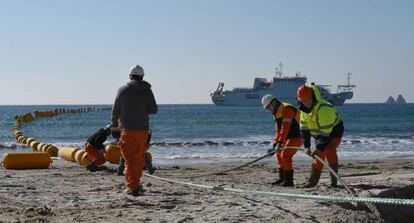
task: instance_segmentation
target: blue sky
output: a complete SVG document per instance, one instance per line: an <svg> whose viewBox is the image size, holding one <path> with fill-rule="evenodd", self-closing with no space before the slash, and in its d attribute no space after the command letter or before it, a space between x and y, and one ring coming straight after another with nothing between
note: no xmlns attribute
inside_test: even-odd
<svg viewBox="0 0 414 223"><path fill-rule="evenodd" d="M131 66L139 64L144 67L147 79L152 85L158 103L211 103L209 93L214 90L219 82L224 82L226 90L235 87L250 87L255 76L272 78L274 67L281 61L284 65L286 74L294 74L297 70L308 76L309 80L317 83L334 85L346 82L346 72L352 72L352 82L357 84L352 102L383 102L391 95L403 94L407 101L414 102L414 91L412 86L414 82L414 1L404 1L233 1L108 1L0 1L0 104L111 104L118 87L128 81L128 73Z"/></svg>

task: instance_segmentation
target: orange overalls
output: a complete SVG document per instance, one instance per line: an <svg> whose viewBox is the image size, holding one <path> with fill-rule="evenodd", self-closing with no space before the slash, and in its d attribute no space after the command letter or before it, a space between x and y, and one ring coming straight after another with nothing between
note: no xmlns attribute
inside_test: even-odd
<svg viewBox="0 0 414 223"><path fill-rule="evenodd" d="M88 136L87 142L85 145L84 149L89 155L92 161L92 164L96 167L105 163L105 159L103 154L102 152L104 151L104 147L103 143L104 143L111 132L108 126L100 129L95 133L89 137Z"/></svg>
<svg viewBox="0 0 414 223"><path fill-rule="evenodd" d="M337 149L338 148L340 144L342 139L340 137L336 137L331 139L322 152L320 152L319 157L323 160L325 160L326 157L326 159L330 165L338 166L338 162ZM322 171L324 165L318 159L314 159L312 163L312 167L315 169Z"/></svg>
<svg viewBox="0 0 414 223"><path fill-rule="evenodd" d="M122 155L125 160L125 178L128 188L132 190L136 190L140 182L141 177L144 164L144 157L146 152L148 148L147 144L149 135L147 130L129 130L127 131L123 130L121 134L121 138L119 142L120 148L121 146L121 151Z"/></svg>
<svg viewBox="0 0 414 223"><path fill-rule="evenodd" d="M99 150L88 143L85 146L84 150L87 152L92 161L92 162L95 166L99 166L105 163L106 160L105 160L104 156Z"/></svg>
<svg viewBox="0 0 414 223"><path fill-rule="evenodd" d="M273 115L276 122L276 127L274 144L281 143L284 148L289 147L300 147L302 144L302 140L300 134L299 119L300 121L300 113L294 106L287 103L281 103L277 110ZM276 153L276 157L278 164L284 171L288 171L292 170L292 157L296 154L297 150L286 149Z"/></svg>

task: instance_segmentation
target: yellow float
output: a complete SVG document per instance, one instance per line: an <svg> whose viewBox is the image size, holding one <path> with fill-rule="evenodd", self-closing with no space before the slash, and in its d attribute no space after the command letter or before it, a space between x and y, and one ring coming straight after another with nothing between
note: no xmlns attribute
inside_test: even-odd
<svg viewBox="0 0 414 223"><path fill-rule="evenodd" d="M48 145L44 143L39 143L36 148L37 151L41 152L45 152L43 148Z"/></svg>
<svg viewBox="0 0 414 223"><path fill-rule="evenodd" d="M48 151L48 148L52 145L48 144L45 144L41 149L41 151L46 152Z"/></svg>
<svg viewBox="0 0 414 223"><path fill-rule="evenodd" d="M28 145L32 142L37 140L34 138L30 138L32 137L28 138L26 141L26 144Z"/></svg>
<svg viewBox="0 0 414 223"><path fill-rule="evenodd" d="M105 147L105 154L104 156L106 161L110 161L108 162L115 164L119 164L119 162L121 155L120 147L118 145L110 144Z"/></svg>
<svg viewBox="0 0 414 223"><path fill-rule="evenodd" d="M20 142L23 144L27 144L27 141L28 137L24 137L26 136L22 137Z"/></svg>
<svg viewBox="0 0 414 223"><path fill-rule="evenodd" d="M41 143L42 144L40 147L40 143L38 147L39 151L43 152L47 152L47 147L51 146L49 145L51 144Z"/></svg>
<svg viewBox="0 0 414 223"><path fill-rule="evenodd" d="M50 153L48 154L52 157L57 157L58 155L58 153L59 149L57 147L50 144L48 144L45 149L45 152Z"/></svg>
<svg viewBox="0 0 414 223"><path fill-rule="evenodd" d="M81 160L80 164L84 167L85 167L93 160L88 156L90 155L86 152L85 152L82 157Z"/></svg>
<svg viewBox="0 0 414 223"><path fill-rule="evenodd" d="M41 149L41 147L45 144L43 143L38 142L40 143L38 144L34 144L33 148L32 146L31 148L36 151L41 152L42 152Z"/></svg>
<svg viewBox="0 0 414 223"><path fill-rule="evenodd" d="M18 141L20 136L21 137L24 136L20 133L21 134L15 134L15 138L17 142Z"/></svg>
<svg viewBox="0 0 414 223"><path fill-rule="evenodd" d="M35 140L36 141L33 141L29 143L29 147L33 149L35 152L37 149L37 145L38 147L39 142Z"/></svg>
<svg viewBox="0 0 414 223"><path fill-rule="evenodd" d="M17 170L28 169L45 169L49 168L51 161L51 159L48 153L27 152L23 153L14 152L10 153L6 153L3 157L3 164L2 164L5 169L13 169Z"/></svg>
<svg viewBox="0 0 414 223"><path fill-rule="evenodd" d="M22 140L24 136L22 135L20 135L16 137L16 141L18 142L22 142L20 141Z"/></svg>
<svg viewBox="0 0 414 223"><path fill-rule="evenodd" d="M79 148L71 147L61 147L58 152L58 156L66 160L75 162L75 155L78 150L80 150Z"/></svg>
<svg viewBox="0 0 414 223"><path fill-rule="evenodd" d="M75 161L80 164L81 164L82 158L85 152L84 150L78 150L75 154Z"/></svg>

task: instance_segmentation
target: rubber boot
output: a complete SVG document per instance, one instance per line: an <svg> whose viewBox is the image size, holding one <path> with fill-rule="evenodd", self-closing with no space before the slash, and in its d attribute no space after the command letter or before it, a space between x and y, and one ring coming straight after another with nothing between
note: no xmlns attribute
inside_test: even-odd
<svg viewBox="0 0 414 223"><path fill-rule="evenodd" d="M124 176L125 162L125 161L122 156L120 158L118 170L117 172L118 176Z"/></svg>
<svg viewBox="0 0 414 223"><path fill-rule="evenodd" d="M125 194L127 195L137 197L135 196L140 196L140 194L138 190L132 190L128 188L125 190Z"/></svg>
<svg viewBox="0 0 414 223"><path fill-rule="evenodd" d="M330 171L331 187L332 187L336 188L337 186L337 179ZM330 167L334 170L337 175L338 173L338 163L332 163L334 164L329 164Z"/></svg>
<svg viewBox="0 0 414 223"><path fill-rule="evenodd" d="M142 184L139 184L137 189L138 191L141 195L145 192L146 192L146 191L143 186Z"/></svg>
<svg viewBox="0 0 414 223"><path fill-rule="evenodd" d="M294 186L293 179L294 171L292 170L288 170L290 171L284 171L284 181L279 185L285 187L290 187Z"/></svg>
<svg viewBox="0 0 414 223"><path fill-rule="evenodd" d="M271 183L271 185L277 185L281 184L284 180L284 173L282 168L279 168L279 179Z"/></svg>
<svg viewBox="0 0 414 223"><path fill-rule="evenodd" d="M311 171L310 176L306 183L303 187L306 188L310 188L316 186L318 184L321 174L321 170L319 170L312 168Z"/></svg>
<svg viewBox="0 0 414 223"><path fill-rule="evenodd" d="M144 166L147 168L145 169L149 171L147 172L151 175L155 172L156 168L154 167L153 167L152 163L152 159L150 154L149 153L145 153L144 160Z"/></svg>

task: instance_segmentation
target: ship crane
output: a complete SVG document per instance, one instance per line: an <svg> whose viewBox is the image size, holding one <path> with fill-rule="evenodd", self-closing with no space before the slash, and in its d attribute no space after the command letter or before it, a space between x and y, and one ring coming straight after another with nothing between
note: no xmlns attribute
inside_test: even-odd
<svg viewBox="0 0 414 223"><path fill-rule="evenodd" d="M282 78L283 70L283 65L280 61L279 66L280 67L276 67L275 70L275 76L281 78Z"/></svg>

